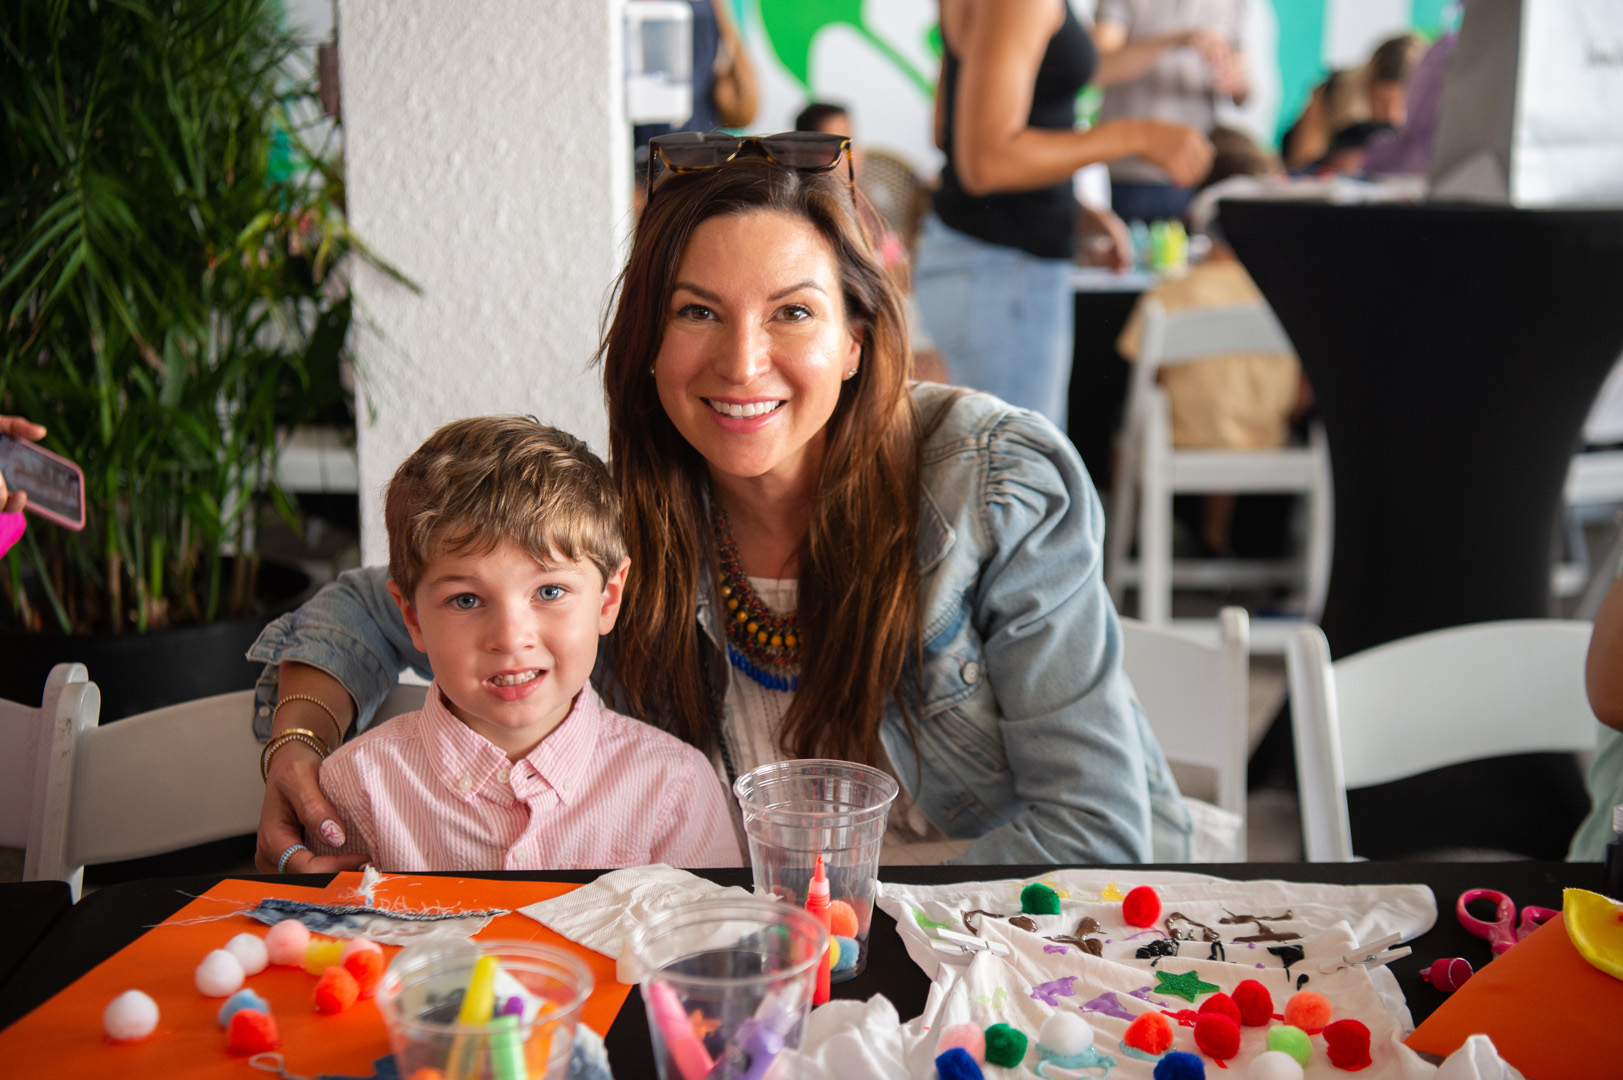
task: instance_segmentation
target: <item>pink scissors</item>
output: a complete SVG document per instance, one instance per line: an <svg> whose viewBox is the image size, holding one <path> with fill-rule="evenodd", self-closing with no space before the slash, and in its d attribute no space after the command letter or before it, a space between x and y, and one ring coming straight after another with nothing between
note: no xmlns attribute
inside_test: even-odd
<svg viewBox="0 0 1623 1080"><path fill-rule="evenodd" d="M1517 923L1515 904L1508 896L1495 890L1478 888L1460 894L1456 908L1458 919L1469 932L1488 941L1495 955L1502 954L1545 922L1559 914L1557 910L1534 906L1524 907ZM1469 901L1485 897L1496 904L1495 920L1491 923L1472 917L1467 908Z"/></svg>

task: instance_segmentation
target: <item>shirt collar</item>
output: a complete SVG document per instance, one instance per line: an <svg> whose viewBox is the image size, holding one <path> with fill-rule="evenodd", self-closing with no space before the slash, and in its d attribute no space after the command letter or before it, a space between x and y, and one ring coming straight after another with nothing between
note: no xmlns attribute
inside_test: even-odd
<svg viewBox="0 0 1623 1080"><path fill-rule="evenodd" d="M499 771L508 766L506 754L492 743L469 728L451 713L435 682L426 694L422 714L422 729L436 777L453 796L464 802L471 802Z"/></svg>
<svg viewBox="0 0 1623 1080"><path fill-rule="evenodd" d="M562 803L569 805L581 797L590 768L596 759L602 729L604 706L589 682L579 692L569 715L522 760L552 789Z"/></svg>

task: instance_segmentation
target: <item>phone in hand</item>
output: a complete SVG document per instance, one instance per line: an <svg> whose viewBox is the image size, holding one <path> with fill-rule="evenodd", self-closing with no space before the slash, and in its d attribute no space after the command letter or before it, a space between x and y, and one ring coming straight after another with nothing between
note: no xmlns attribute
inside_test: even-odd
<svg viewBox="0 0 1623 1080"><path fill-rule="evenodd" d="M28 496L25 509L70 530L81 530L85 523L85 489L82 469L76 464L31 442L0 434L0 472L9 490L26 492Z"/></svg>

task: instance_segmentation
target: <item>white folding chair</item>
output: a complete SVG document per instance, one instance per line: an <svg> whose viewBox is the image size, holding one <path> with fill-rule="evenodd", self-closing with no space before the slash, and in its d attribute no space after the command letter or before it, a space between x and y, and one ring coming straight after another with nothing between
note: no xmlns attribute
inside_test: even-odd
<svg viewBox="0 0 1623 1080"><path fill-rule="evenodd" d="M1333 508L1329 458L1321 426L1313 425L1308 446L1257 450L1172 448L1169 400L1155 378L1160 368L1242 352L1291 352L1290 342L1265 303L1169 313L1155 300L1145 300L1141 352L1134 367L1117 448L1107 552L1107 584L1119 608L1129 587L1137 586L1139 619L1154 626L1170 625L1173 587L1214 588L1295 584L1300 591L1304 617L1316 621L1322 606L1330 569ZM1297 493L1307 498L1307 531L1300 560L1217 559L1172 560L1172 503L1175 493L1235 493ZM1253 627L1252 648L1260 651L1283 651L1285 635L1266 622ZM1136 520L1138 558L1128 558Z"/></svg>
<svg viewBox="0 0 1623 1080"><path fill-rule="evenodd" d="M1170 761L1210 769L1215 775L1216 806L1238 816L1239 828L1232 844L1237 861L1246 859L1247 762L1249 717L1248 615L1239 607L1227 607L1219 613L1220 640L1216 647L1180 632L1125 618L1121 620L1124 636L1123 664L1151 727Z"/></svg>
<svg viewBox="0 0 1623 1080"><path fill-rule="evenodd" d="M73 780L75 732L97 722L100 701L98 687L89 682L84 665L59 663L49 674L39 708L0 699L0 846L24 848L24 880L61 879L68 882L76 901L83 869L68 870L65 824L69 815Z"/></svg>
<svg viewBox="0 0 1623 1080"><path fill-rule="evenodd" d="M1563 620L1514 620L1474 624L1420 634L1378 646L1331 663L1327 640L1317 627L1299 627L1291 637L1286 655L1305 852L1308 861L1347 861L1354 858L1346 802L1347 790L1393 781L1459 762L1512 754L1550 751L1580 752L1596 748L1598 727L1584 692L1584 662L1593 626L1587 622Z"/></svg>

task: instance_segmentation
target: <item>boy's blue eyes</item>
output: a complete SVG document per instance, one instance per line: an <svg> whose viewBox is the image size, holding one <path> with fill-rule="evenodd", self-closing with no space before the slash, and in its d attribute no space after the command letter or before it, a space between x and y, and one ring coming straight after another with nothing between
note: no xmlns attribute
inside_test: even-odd
<svg viewBox="0 0 1623 1080"><path fill-rule="evenodd" d="M450 605L459 610L471 610L478 606L478 599L470 594L460 594L451 598Z"/></svg>
<svg viewBox="0 0 1623 1080"><path fill-rule="evenodd" d="M481 602L477 596L467 593L452 596L447 603L457 610L466 611L477 609ZM540 586L537 590L537 595L544 601L550 602L560 600L568 593L563 586L552 584Z"/></svg>
<svg viewBox="0 0 1623 1080"><path fill-rule="evenodd" d="M560 599L565 595L565 590L562 586L556 585L542 585L538 591L543 600L550 601Z"/></svg>

